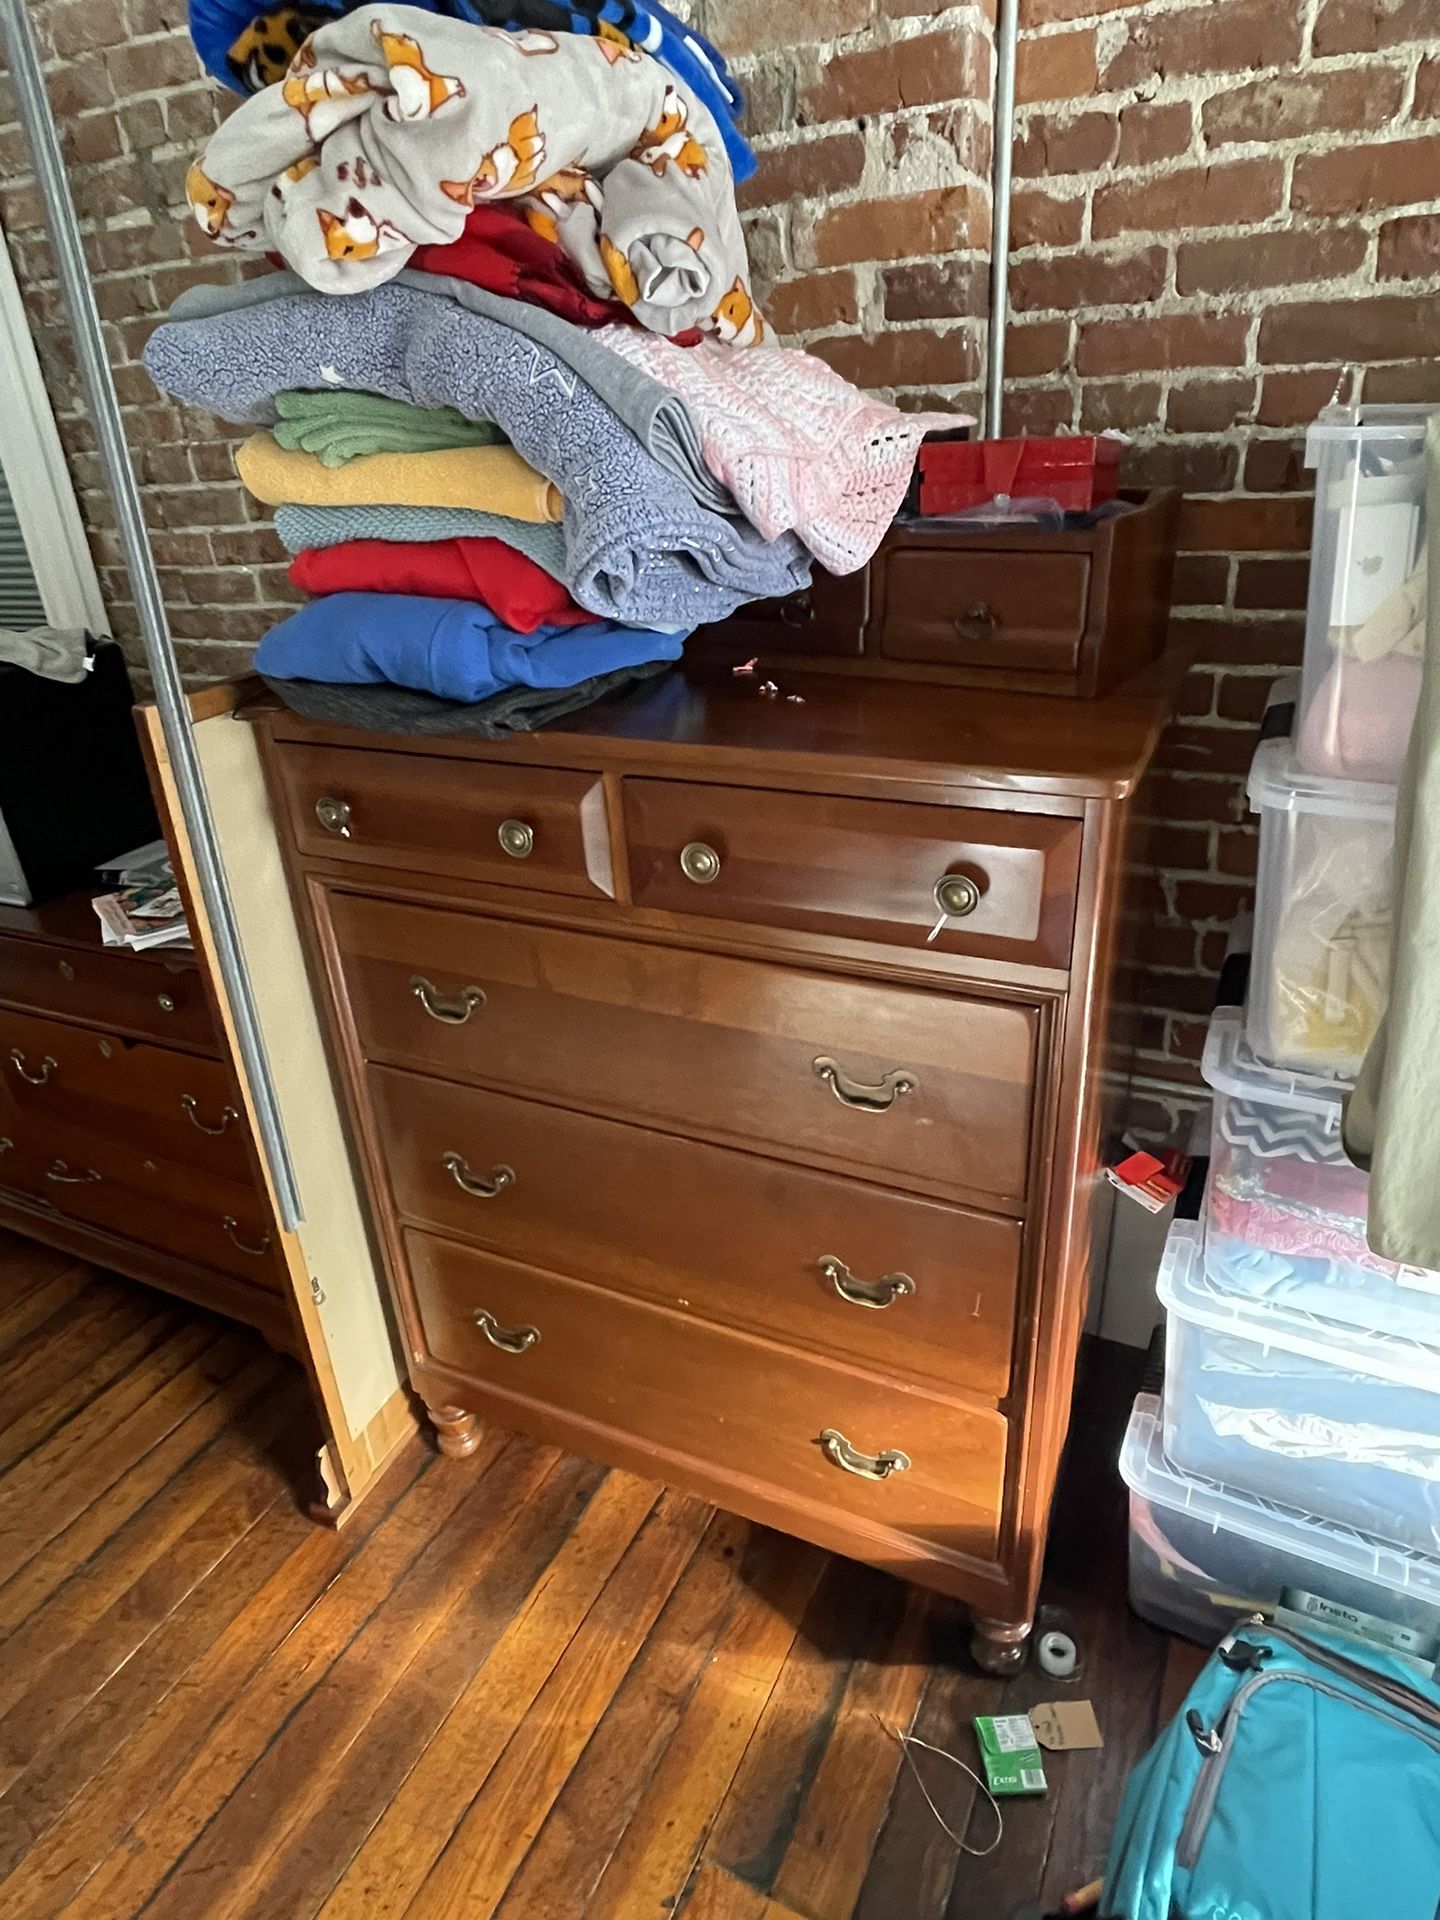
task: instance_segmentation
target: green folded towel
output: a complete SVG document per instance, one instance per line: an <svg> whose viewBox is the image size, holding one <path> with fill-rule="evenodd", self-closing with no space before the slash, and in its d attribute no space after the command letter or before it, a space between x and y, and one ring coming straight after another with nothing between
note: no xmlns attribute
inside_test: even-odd
<svg viewBox="0 0 1440 1920"><path fill-rule="evenodd" d="M286 449L311 453L327 468L338 468L357 457L383 452L421 452L505 443L505 437L492 422L470 421L450 406L428 409L368 392L327 389L283 391L274 400L280 418L272 431L277 442Z"/></svg>

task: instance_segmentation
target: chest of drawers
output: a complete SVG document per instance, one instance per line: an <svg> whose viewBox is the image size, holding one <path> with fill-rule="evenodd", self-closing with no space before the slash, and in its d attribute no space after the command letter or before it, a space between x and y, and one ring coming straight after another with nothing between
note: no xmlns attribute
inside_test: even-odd
<svg viewBox="0 0 1440 1920"><path fill-rule="evenodd" d="M411 1374L447 1453L471 1451L481 1416L690 1489L744 1514L957 1595L974 1609L977 1655L998 1671L1019 1661L1033 1611L1083 1309L1103 1100L1124 1052L1110 1011L1129 805L1167 714L1173 663L1091 703L828 678L786 683L801 698L766 700L742 676L694 669L537 737L501 745L357 734L267 708L254 716L347 1111L383 1245Z"/></svg>

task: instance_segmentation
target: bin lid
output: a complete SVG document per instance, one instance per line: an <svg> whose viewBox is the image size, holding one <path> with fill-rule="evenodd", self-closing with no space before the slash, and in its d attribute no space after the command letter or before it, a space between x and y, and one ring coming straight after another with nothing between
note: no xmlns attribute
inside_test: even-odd
<svg viewBox="0 0 1440 1920"><path fill-rule="evenodd" d="M1347 443L1389 449L1397 454L1413 448L1417 453L1423 446L1428 420L1440 410L1440 405L1420 403L1366 403L1355 405L1336 405L1323 409L1306 431L1306 467L1316 467L1322 446Z"/></svg>
<svg viewBox="0 0 1440 1920"><path fill-rule="evenodd" d="M1210 1021L1201 1067L1205 1080L1215 1091L1246 1101L1282 1106L1324 1117L1328 1131L1339 1132L1343 1102L1352 1084L1347 1080L1269 1066L1257 1058L1246 1037L1244 1009L1231 1006L1216 1007Z"/></svg>
<svg viewBox="0 0 1440 1920"><path fill-rule="evenodd" d="M1164 1455L1158 1398L1143 1394L1137 1397L1120 1455L1120 1472L1130 1490L1167 1511L1184 1513L1196 1521L1312 1563L1365 1578L1394 1591L1415 1595L1428 1604L1440 1606L1440 1561L1374 1539L1362 1533L1179 1471Z"/></svg>
<svg viewBox="0 0 1440 1920"><path fill-rule="evenodd" d="M1247 788L1252 813L1273 810L1381 823L1393 822L1397 801L1396 786L1341 779L1326 778L1299 770L1289 738L1262 739L1253 758Z"/></svg>

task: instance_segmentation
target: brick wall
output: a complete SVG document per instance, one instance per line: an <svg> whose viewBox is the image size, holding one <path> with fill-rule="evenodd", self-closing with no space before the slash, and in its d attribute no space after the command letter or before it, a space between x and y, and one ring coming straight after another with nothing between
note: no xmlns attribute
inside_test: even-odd
<svg viewBox="0 0 1440 1920"><path fill-rule="evenodd" d="M1147 883L1143 1039L1156 1131L1171 1125L1194 1072L1224 927L1246 897L1255 854L1241 783L1268 679L1298 659L1309 519L1297 432L1353 365L1368 399L1440 398L1440 76L1431 0L1023 0L1008 423L1017 428L1117 426L1132 434L1131 479L1182 484L1189 494L1176 611L1199 657L1153 791L1160 855ZM774 322L856 380L911 404L976 404L983 344L988 248L993 0L694 0L687 10L733 57L749 88L762 168L741 196L756 272ZM152 324L182 285L235 273L177 218L184 169L225 97L202 77L183 29L182 0L34 0L56 105L181 655L197 677L234 669L292 598L267 518L234 483L230 441L211 420L160 401L134 361ZM117 630L131 637L134 616L79 397L13 109L0 91L0 201Z"/></svg>

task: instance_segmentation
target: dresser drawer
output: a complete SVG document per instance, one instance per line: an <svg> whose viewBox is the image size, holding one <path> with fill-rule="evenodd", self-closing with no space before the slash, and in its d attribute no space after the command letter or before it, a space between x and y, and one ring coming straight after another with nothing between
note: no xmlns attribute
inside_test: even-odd
<svg viewBox="0 0 1440 1920"><path fill-rule="evenodd" d="M241 1105L227 1068L217 1061L0 1008L0 1080L14 1109L36 1125L56 1125L120 1141L138 1151L246 1184L253 1178Z"/></svg>
<svg viewBox="0 0 1440 1920"><path fill-rule="evenodd" d="M302 854L473 881L512 885L553 892L609 897L614 891L603 785L596 775L537 768L495 766L412 754L297 745L285 745L276 756L295 840Z"/></svg>
<svg viewBox="0 0 1440 1920"><path fill-rule="evenodd" d="M1060 967L1069 965L1082 823L1065 817L763 791L636 778L624 784L624 808L634 901L637 905L771 924L813 932ZM945 907L953 909L930 942Z"/></svg>
<svg viewBox="0 0 1440 1920"><path fill-rule="evenodd" d="M374 1066L368 1081L395 1206L406 1222L431 1227L512 1260L644 1296L734 1329L764 1332L799 1348L998 1399L1008 1391L1021 1234L1019 1224L658 1132Z"/></svg>
<svg viewBox="0 0 1440 1920"><path fill-rule="evenodd" d="M168 959L102 948L97 919L95 948L64 947L0 934L0 1004L15 1007L215 1054L219 1052L212 1015L194 959Z"/></svg>
<svg viewBox="0 0 1440 1920"><path fill-rule="evenodd" d="M881 560L883 620L878 649L881 657L901 662L1074 675L1087 619L1091 558L1086 552L988 552L915 544L886 549Z"/></svg>
<svg viewBox="0 0 1440 1920"><path fill-rule="evenodd" d="M894 987L592 935L551 930L335 893L330 901L334 935L362 1050L368 1058L753 1149L761 1149L1008 1210L1020 1210L1026 1188L1038 1011L1031 1006L942 992Z"/></svg>
<svg viewBox="0 0 1440 1920"><path fill-rule="evenodd" d="M472 1252L428 1235L409 1233L406 1242L426 1349L435 1361L516 1402L517 1420L528 1402L550 1407L698 1466L981 1560L995 1556L1002 1505L1007 1423L997 1412L875 1380L640 1303ZM874 1457L895 1448L908 1457L909 1468L876 1480L833 1464L824 1437L830 1450Z"/></svg>

